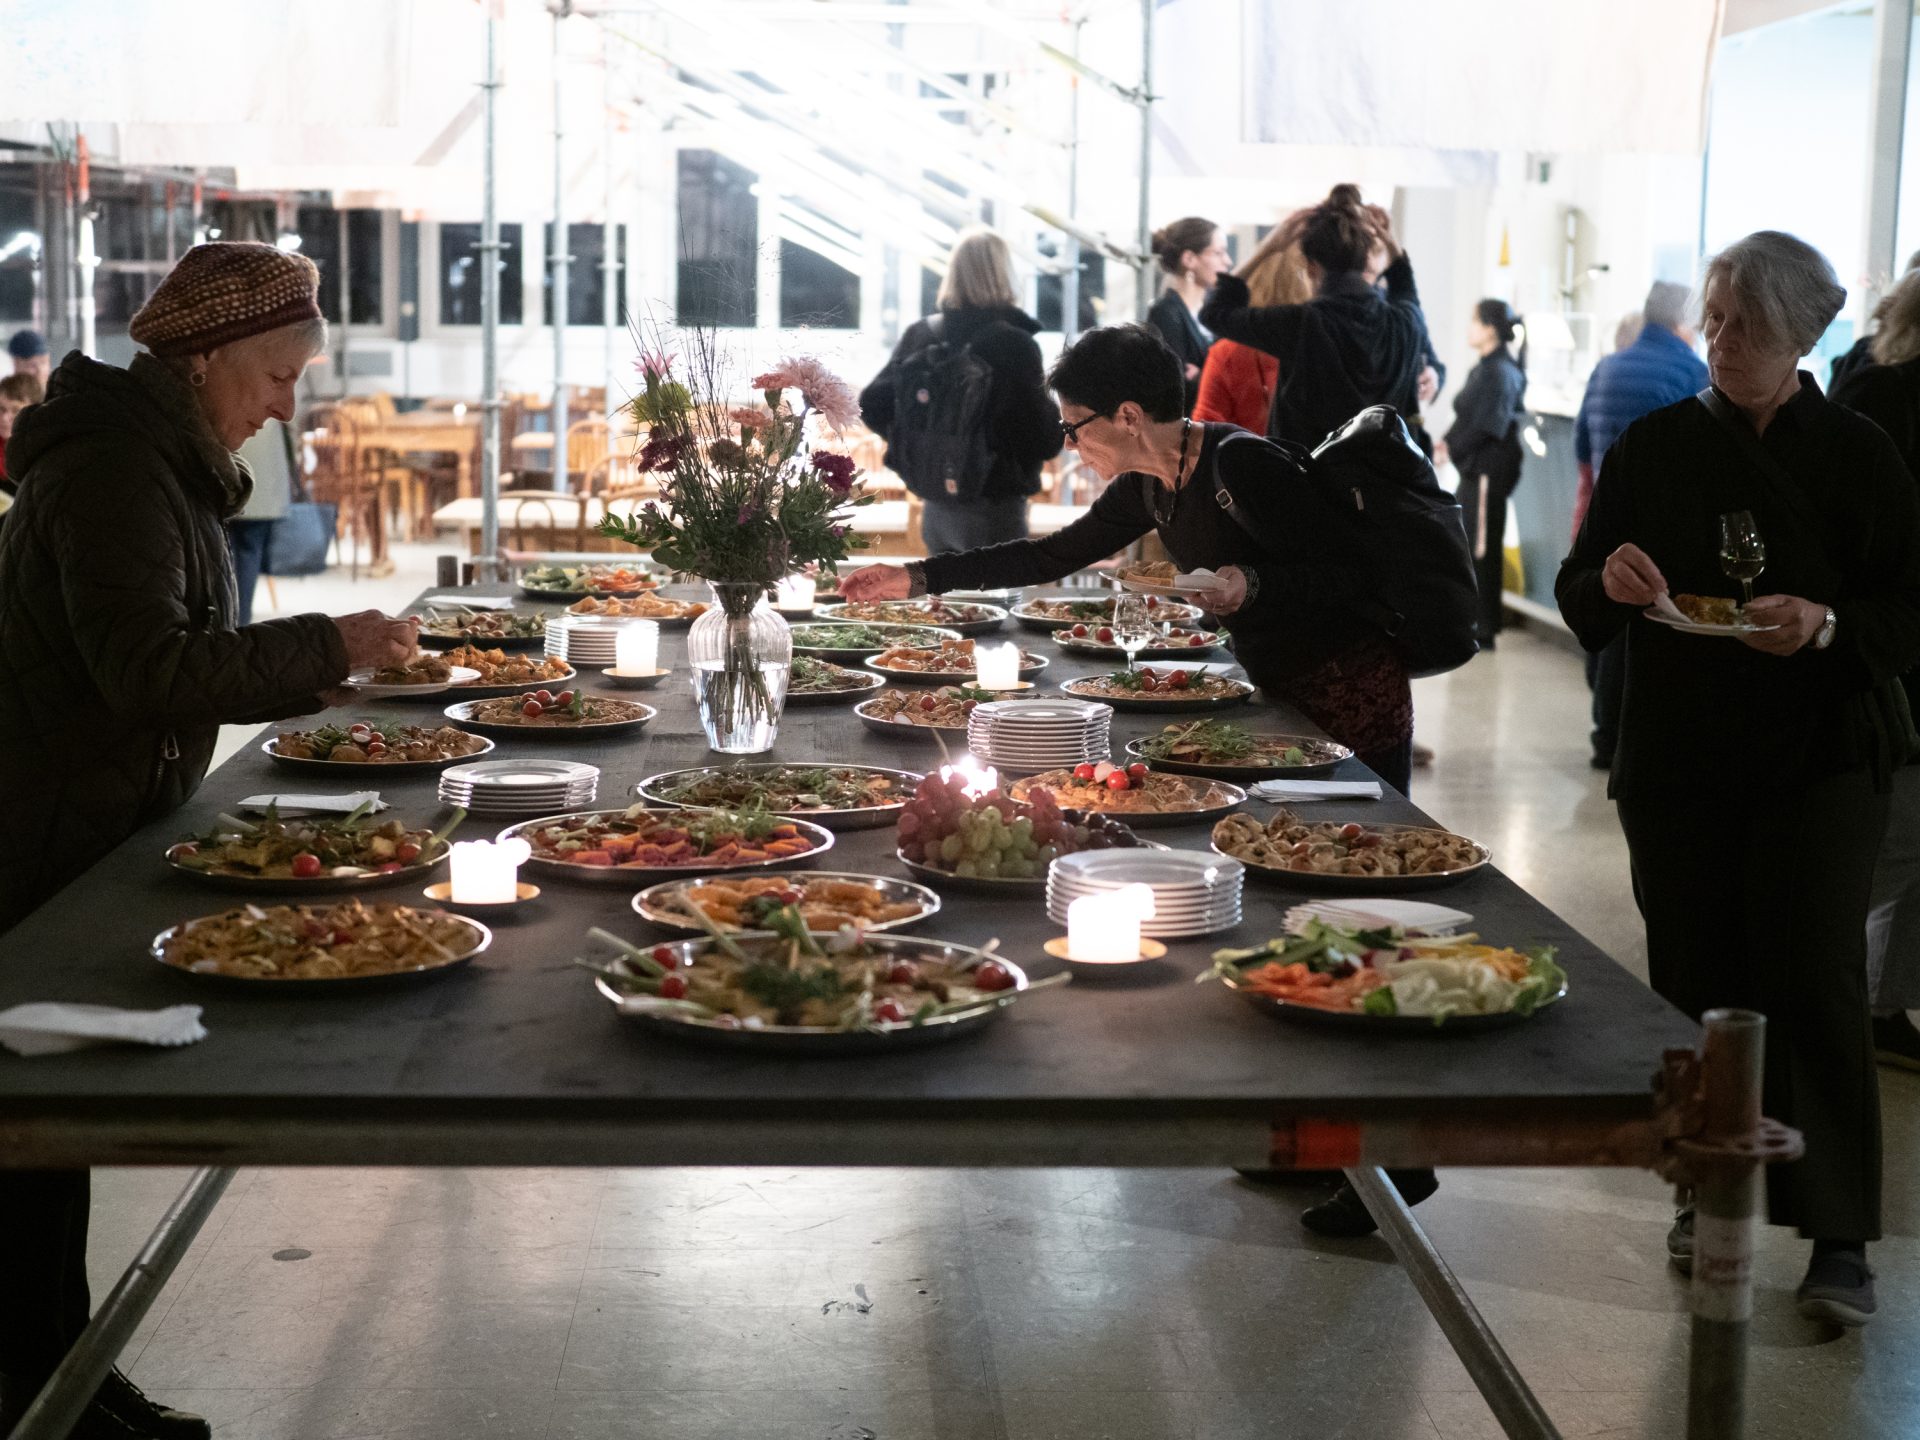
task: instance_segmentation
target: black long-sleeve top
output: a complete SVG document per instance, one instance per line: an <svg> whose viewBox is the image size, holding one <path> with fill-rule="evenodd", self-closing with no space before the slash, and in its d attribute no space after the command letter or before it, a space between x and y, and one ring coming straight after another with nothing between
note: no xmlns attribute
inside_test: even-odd
<svg viewBox="0 0 1920 1440"><path fill-rule="evenodd" d="M1776 414L1759 441L1797 481L1798 501L1783 501L1776 486L1757 475L1739 443L1692 397L1634 421L1607 452L1588 514L1556 581L1560 611L1587 650L1599 650L1625 629L1628 676L1610 793L1648 795L1669 787L1742 789L1867 766L1882 780L1906 757L1904 724L1886 711L1884 686L1920 660L1920 493L1891 441L1876 426L1828 400L1804 371L1801 390ZM1680 634L1605 596L1601 568L1615 548L1634 543L1657 564L1672 594L1739 595L1739 585L1720 572L1718 516L1750 510L1767 548L1766 567L1754 593L1794 595L1833 608L1839 625L1831 648L1774 657L1733 639Z"/></svg>
<svg viewBox="0 0 1920 1440"><path fill-rule="evenodd" d="M1868 418L1889 436L1910 473L1920 480L1920 358L1891 366L1874 363L1869 352L1843 373L1836 361L1831 401ZM1912 710L1920 716L1920 670L1908 670L1901 678Z"/></svg>
<svg viewBox="0 0 1920 1440"><path fill-rule="evenodd" d="M1171 290L1163 292L1150 308L1146 323L1159 333L1181 362L1185 390L1184 413L1191 416L1198 398L1200 375L1211 347L1212 337L1201 325L1180 295ZM1187 373L1187 366L1195 367L1192 375Z"/></svg>
<svg viewBox="0 0 1920 1440"><path fill-rule="evenodd" d="M1200 322L1215 334L1275 355L1281 364L1268 427L1269 436L1312 447L1367 406L1387 403L1410 421L1418 415L1417 383L1429 345L1410 262L1403 253L1382 274L1385 296L1357 272L1326 276L1318 295L1303 304L1253 307L1245 281L1228 273L1219 277L1200 313Z"/></svg>
<svg viewBox="0 0 1920 1440"><path fill-rule="evenodd" d="M1482 358L1469 373L1454 403L1454 421L1444 437L1451 459L1463 477L1486 473L1496 452L1515 449L1526 384L1525 373L1504 349L1496 349Z"/></svg>

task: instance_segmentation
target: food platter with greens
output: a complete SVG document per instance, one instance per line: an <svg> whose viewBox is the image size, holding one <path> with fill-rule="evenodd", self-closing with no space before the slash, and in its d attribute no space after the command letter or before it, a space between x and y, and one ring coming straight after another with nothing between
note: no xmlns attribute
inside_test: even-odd
<svg viewBox="0 0 1920 1440"><path fill-rule="evenodd" d="M812 766L774 762L701 767L663 773L644 779L634 789L640 800L682 807L733 809L761 808L782 816L805 818L835 830L870 828L892 823L924 777L916 772L859 765Z"/></svg>
<svg viewBox="0 0 1920 1440"><path fill-rule="evenodd" d="M958 631L931 625L918 625L842 622L814 622L792 626L792 645L795 653L836 661L862 661L867 657L895 647L935 650L944 642L961 639Z"/></svg>
<svg viewBox="0 0 1920 1440"><path fill-rule="evenodd" d="M1329 740L1307 736L1253 732L1234 724L1211 718L1166 726L1159 734L1127 742L1126 754L1163 770L1223 779L1303 778L1328 773L1352 756L1352 750Z"/></svg>
<svg viewBox="0 0 1920 1440"><path fill-rule="evenodd" d="M319 893L359 889L417 879L432 871L448 856L448 836L466 815L464 810L454 810L452 819L437 832L410 828L397 819L376 821L369 801L343 818L283 818L271 807L258 823L222 815L206 833L169 847L164 859L177 872L224 889L294 893Z"/></svg>

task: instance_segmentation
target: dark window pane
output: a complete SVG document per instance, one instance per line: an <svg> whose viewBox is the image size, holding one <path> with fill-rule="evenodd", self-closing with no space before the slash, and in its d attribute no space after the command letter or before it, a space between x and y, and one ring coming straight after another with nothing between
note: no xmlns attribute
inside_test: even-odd
<svg viewBox="0 0 1920 1440"><path fill-rule="evenodd" d="M603 257L604 227L597 223L569 224L568 325L598 326L603 323L604 284ZM626 324L625 291L626 235L624 226L616 226L616 260L619 270L616 280L616 324ZM543 280L542 323L552 325L553 315L552 222L544 227L548 262Z"/></svg>
<svg viewBox="0 0 1920 1440"><path fill-rule="evenodd" d="M381 242L381 214L377 210L346 211L350 265L348 283L353 324L378 324L382 322L383 252ZM320 273L319 298L323 315L332 325L340 322L339 223L341 212L325 206L304 206L297 211L296 228L301 240L300 252L314 262Z"/></svg>
<svg viewBox="0 0 1920 1440"><path fill-rule="evenodd" d="M933 315L937 307L937 299L942 277L932 269L923 267L921 275L920 317Z"/></svg>
<svg viewBox="0 0 1920 1440"><path fill-rule="evenodd" d="M757 318L758 199L751 193L755 175L712 151L684 150L678 154L678 209L680 254L676 306L681 325L752 326Z"/></svg>
<svg viewBox="0 0 1920 1440"><path fill-rule="evenodd" d="M1082 331L1099 327L1102 306L1096 302L1104 301L1105 258L1082 251L1079 278L1078 330ZM1063 330L1063 276L1043 274L1038 277L1036 291L1036 317L1043 331Z"/></svg>
<svg viewBox="0 0 1920 1440"><path fill-rule="evenodd" d="M790 241L782 240L780 256L780 324L784 327L857 328L860 322L860 277L814 251Z"/></svg>
<svg viewBox="0 0 1920 1440"><path fill-rule="evenodd" d="M479 325L481 321L479 254L482 227L478 224L441 224L440 229L440 324L445 325ZM515 326L522 322L522 259L521 226L517 223L500 224L500 322Z"/></svg>

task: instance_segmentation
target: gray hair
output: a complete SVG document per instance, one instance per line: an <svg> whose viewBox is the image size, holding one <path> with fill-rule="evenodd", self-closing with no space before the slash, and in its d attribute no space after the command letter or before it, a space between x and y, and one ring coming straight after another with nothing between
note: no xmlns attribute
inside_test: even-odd
<svg viewBox="0 0 1920 1440"><path fill-rule="evenodd" d="M1677 332L1686 325L1688 303L1691 292L1687 286L1669 280L1656 280L1648 292L1642 308L1643 323Z"/></svg>
<svg viewBox="0 0 1920 1440"><path fill-rule="evenodd" d="M1724 279L1747 321L1762 338L1778 343L1800 357L1812 350L1844 305L1847 293L1827 259L1816 248L1785 232L1760 230L1734 243L1708 260L1701 292L1718 276Z"/></svg>

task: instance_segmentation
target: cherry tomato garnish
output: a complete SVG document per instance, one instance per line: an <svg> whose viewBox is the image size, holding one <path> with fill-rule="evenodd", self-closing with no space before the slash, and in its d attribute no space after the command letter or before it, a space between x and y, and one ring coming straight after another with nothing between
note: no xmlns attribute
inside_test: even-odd
<svg viewBox="0 0 1920 1440"><path fill-rule="evenodd" d="M659 983L658 992L661 998L672 1000L685 998L688 987L684 976L677 973L671 973L661 978Z"/></svg>
<svg viewBox="0 0 1920 1440"><path fill-rule="evenodd" d="M998 991L1013 988L1015 983L1012 973L998 960L986 959L973 972L973 986L984 991Z"/></svg>
<svg viewBox="0 0 1920 1440"><path fill-rule="evenodd" d="M1096 776L1096 766L1091 763L1082 763L1074 768L1073 774L1075 779L1081 781L1093 781Z"/></svg>
<svg viewBox="0 0 1920 1440"><path fill-rule="evenodd" d="M650 958L659 964L669 969L675 968L678 964L678 958L675 951L667 945L657 945L650 953Z"/></svg>
<svg viewBox="0 0 1920 1440"><path fill-rule="evenodd" d="M1120 770L1116 770L1106 777L1105 783L1110 790L1119 791L1129 789L1131 784L1127 772Z"/></svg>
<svg viewBox="0 0 1920 1440"><path fill-rule="evenodd" d="M1111 643L1113 639L1113 632L1110 627L1102 626L1096 631L1096 639L1102 643Z"/></svg>
<svg viewBox="0 0 1920 1440"><path fill-rule="evenodd" d="M300 852L294 856L291 862L291 873L297 878L312 878L320 875L324 867L318 856L310 852Z"/></svg>
<svg viewBox="0 0 1920 1440"><path fill-rule="evenodd" d="M544 708L538 700L530 699L521 707L521 712L525 717L530 719L540 717L544 712Z"/></svg>
<svg viewBox="0 0 1920 1440"><path fill-rule="evenodd" d="M903 1023L909 1018L905 1009L898 1001L891 999L879 1001L874 1007L873 1016L876 1021L883 1023Z"/></svg>
<svg viewBox="0 0 1920 1440"><path fill-rule="evenodd" d="M1135 762L1128 765L1127 773L1130 778L1137 781L1143 781L1148 773L1148 766L1141 762Z"/></svg>
<svg viewBox="0 0 1920 1440"><path fill-rule="evenodd" d="M1184 689L1189 687L1190 677L1184 669L1176 669L1167 678L1168 687L1174 689Z"/></svg>
<svg viewBox="0 0 1920 1440"><path fill-rule="evenodd" d="M416 843L409 841L400 844L396 849L395 858L404 864L410 864L418 860L421 854L421 847Z"/></svg>
<svg viewBox="0 0 1920 1440"><path fill-rule="evenodd" d="M913 962L901 960L893 962L888 971L886 977L887 983L898 985L913 985L919 980L919 970Z"/></svg>

